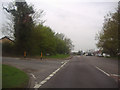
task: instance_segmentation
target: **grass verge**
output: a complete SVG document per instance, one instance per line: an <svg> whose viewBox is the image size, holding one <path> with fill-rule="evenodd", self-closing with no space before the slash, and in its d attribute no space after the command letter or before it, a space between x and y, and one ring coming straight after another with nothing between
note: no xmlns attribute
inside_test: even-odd
<svg viewBox="0 0 120 90"><path fill-rule="evenodd" d="M44 56L42 57L45 58L52 58L59 59L63 59L69 57L71 55L65 54L56 54L56 55Z"/></svg>
<svg viewBox="0 0 120 90"><path fill-rule="evenodd" d="M7 65L2 65L2 88L25 88L27 86L29 78L27 74L24 72L14 67Z"/></svg>

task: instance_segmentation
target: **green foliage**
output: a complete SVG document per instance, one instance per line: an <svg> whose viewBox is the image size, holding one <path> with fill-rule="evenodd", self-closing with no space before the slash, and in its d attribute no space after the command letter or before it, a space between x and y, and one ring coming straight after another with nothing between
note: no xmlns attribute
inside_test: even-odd
<svg viewBox="0 0 120 90"><path fill-rule="evenodd" d="M71 43L70 41L69 43L70 39L65 38L65 41L63 38L63 40L60 38L59 38L56 36L61 34L56 33L58 34L56 35L53 31L52 31L50 27L44 26L40 24L38 25L34 28L34 30L32 34L33 35L32 37L33 45L32 43L33 49L33 51L35 55L38 54L39 56L40 52L44 52L43 53L45 56L48 52L51 56L52 55L57 53L62 54L69 53L70 51L69 44L73 45Z"/></svg>
<svg viewBox="0 0 120 90"><path fill-rule="evenodd" d="M106 18L105 16L105 21L104 22L102 31L100 32L97 38L98 38L98 41L97 46L103 50L103 52L105 52L111 55L112 56L117 55L118 51L118 12L114 12L116 13L111 14L113 13L107 14Z"/></svg>
<svg viewBox="0 0 120 90"><path fill-rule="evenodd" d="M118 56L119 61L120 59L120 0L118 3L118 54L119 52Z"/></svg>
<svg viewBox="0 0 120 90"><path fill-rule="evenodd" d="M56 39L56 44L57 48L56 49L57 53L62 54L66 54L70 53L71 49L73 48L72 41L68 38L65 37L64 34L60 33L62 34L58 34L58 33L55 35Z"/></svg>
<svg viewBox="0 0 120 90"><path fill-rule="evenodd" d="M12 55L14 52L15 47L14 49L15 46L14 43L5 42L3 43L2 44L2 54L4 55L8 55L8 54Z"/></svg>
<svg viewBox="0 0 120 90"><path fill-rule="evenodd" d="M34 26L34 23L32 19L31 15L34 14L34 10L33 10L32 6L27 5L27 3L25 2L19 2L15 1L15 5L14 3L12 7L8 9L6 7L6 11L9 13L13 16L14 32L15 42L16 52L20 51L19 52L18 54L22 54L25 50L26 51L30 53L31 53L30 49L31 47L30 43L31 44L30 38L31 36L31 32ZM16 6L16 10L15 8Z"/></svg>
<svg viewBox="0 0 120 90"><path fill-rule="evenodd" d="M27 86L28 80L28 75L22 71L14 67L6 65L2 65L2 88L25 88Z"/></svg>
<svg viewBox="0 0 120 90"><path fill-rule="evenodd" d="M26 51L28 56L33 55L40 55L41 51L45 56L48 52L50 55L57 54L66 54L70 53L71 50L73 46L71 40L67 38L65 38L64 34L55 34L50 27L46 26L43 25L43 22L36 23L37 17L38 17L39 21L41 19L37 16L41 16L41 14L44 12L42 11L41 10L40 15L37 14L35 16L34 13L36 13L33 9L33 7L28 5L26 2L15 2L15 4L13 8L8 10L6 9L8 13L9 13L14 17L13 22L14 20L14 28L15 46L14 46L16 50L15 53L17 53L19 55L23 55L23 52ZM13 9L15 7L18 9ZM33 18L32 16L33 14Z"/></svg>
<svg viewBox="0 0 120 90"><path fill-rule="evenodd" d="M32 34L32 39L33 45L32 43L33 48L33 52L37 54L40 54L40 52L53 54L54 52L55 54L55 49L56 45L55 47L55 41L53 40L55 40L54 36L54 32L48 27L44 26L40 24L38 25L34 28L34 30Z"/></svg>

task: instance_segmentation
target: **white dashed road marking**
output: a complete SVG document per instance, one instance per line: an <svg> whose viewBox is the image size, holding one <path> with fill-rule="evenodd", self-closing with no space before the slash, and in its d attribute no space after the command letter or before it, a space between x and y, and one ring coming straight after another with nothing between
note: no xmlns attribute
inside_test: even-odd
<svg viewBox="0 0 120 90"><path fill-rule="evenodd" d="M32 77L35 79L36 79L35 74L34 76L31 72Z"/></svg>
<svg viewBox="0 0 120 90"><path fill-rule="evenodd" d="M52 77L65 65L66 65L69 60L64 61L66 62L60 62L63 64L60 66L61 67L56 70L46 78L41 82L38 84L36 83L34 87L35 88L39 88L45 83ZM32 73L31 75L33 76Z"/></svg>
<svg viewBox="0 0 120 90"><path fill-rule="evenodd" d="M49 80L51 77L50 76L45 79L45 80Z"/></svg>
<svg viewBox="0 0 120 90"><path fill-rule="evenodd" d="M48 75L51 77L54 75L52 74Z"/></svg>
<svg viewBox="0 0 120 90"><path fill-rule="evenodd" d="M45 80L40 83L41 84L43 84L47 81Z"/></svg>

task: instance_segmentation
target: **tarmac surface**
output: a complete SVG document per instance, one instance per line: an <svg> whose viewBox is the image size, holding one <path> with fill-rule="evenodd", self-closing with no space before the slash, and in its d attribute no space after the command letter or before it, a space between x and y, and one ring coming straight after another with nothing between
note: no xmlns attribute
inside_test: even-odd
<svg viewBox="0 0 120 90"><path fill-rule="evenodd" d="M30 77L30 82L28 86L30 88L118 88L119 75L118 72L118 60L114 60L107 58L102 57L86 56L72 56L74 57L68 60L55 60L49 59L51 60L30 59L19 58L3 57L2 59L2 63L14 66L26 72Z"/></svg>

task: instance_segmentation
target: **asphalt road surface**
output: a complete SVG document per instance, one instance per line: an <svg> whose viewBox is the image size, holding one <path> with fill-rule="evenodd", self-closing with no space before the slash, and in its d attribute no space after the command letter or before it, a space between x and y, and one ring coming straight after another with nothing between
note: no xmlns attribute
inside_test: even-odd
<svg viewBox="0 0 120 90"><path fill-rule="evenodd" d="M28 88L32 88L36 85L35 84L40 82L50 74L62 65L63 60L46 60L42 59L44 60L36 59L30 59L18 58L4 57L2 58L2 62L3 64L7 64L13 66L14 66L24 71L28 74L30 78L30 82L29 83Z"/></svg>
<svg viewBox="0 0 120 90"><path fill-rule="evenodd" d="M100 59L93 57L95 58L89 57L73 57L73 59L72 59L58 72L49 80L44 84L40 87L43 88L117 88L118 86L118 85L112 77L108 76L96 68L95 63L98 64L95 62L91 64L91 62L87 60L95 59L98 60Z"/></svg>
<svg viewBox="0 0 120 90"><path fill-rule="evenodd" d="M44 61L36 60L27 60L8 58L3 58L3 63L15 66L27 72L31 77L31 82L30 87L33 88L33 87L36 88L118 88L118 82L117 82L119 78L118 77L118 61L116 60L108 59L100 57L86 56L75 56L68 61L68 60L42 60Z"/></svg>

